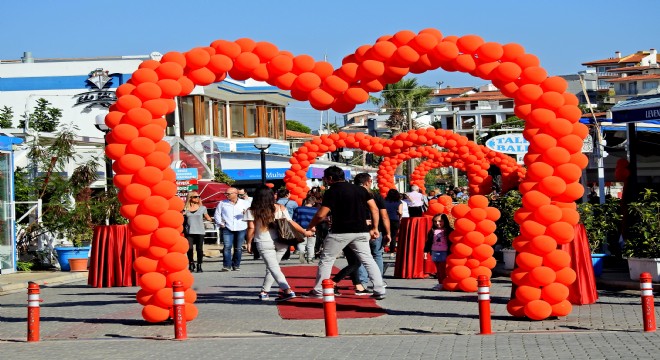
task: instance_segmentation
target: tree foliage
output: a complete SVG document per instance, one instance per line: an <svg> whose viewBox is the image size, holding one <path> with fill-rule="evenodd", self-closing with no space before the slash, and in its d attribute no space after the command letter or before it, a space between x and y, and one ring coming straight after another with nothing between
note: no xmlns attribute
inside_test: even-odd
<svg viewBox="0 0 660 360"><path fill-rule="evenodd" d="M0 128L12 128L13 126L12 122L13 116L13 111L10 107L4 106L0 111Z"/></svg>
<svg viewBox="0 0 660 360"><path fill-rule="evenodd" d="M308 134L311 134L311 129L305 125L295 120L286 120L286 129L288 130L300 132Z"/></svg>
<svg viewBox="0 0 660 360"><path fill-rule="evenodd" d="M32 112L27 115L23 115L19 123L19 128L24 128L27 119L29 128L41 132L55 132L60 122L62 115L62 111L57 108L49 106L50 102L42 98L38 98L36 106Z"/></svg>
<svg viewBox="0 0 660 360"><path fill-rule="evenodd" d="M389 116L386 124L392 131L392 135L395 136L399 133L408 130L408 126L407 110L410 105L411 111L419 112L424 110L431 96L433 89L429 87L419 85L416 78L403 79L396 83L386 85L379 98L371 96L370 100L372 103L385 109Z"/></svg>

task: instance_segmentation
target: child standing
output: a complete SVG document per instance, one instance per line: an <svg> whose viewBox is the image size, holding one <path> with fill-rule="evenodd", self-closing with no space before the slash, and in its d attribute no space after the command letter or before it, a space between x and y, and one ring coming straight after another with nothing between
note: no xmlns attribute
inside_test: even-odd
<svg viewBox="0 0 660 360"><path fill-rule="evenodd" d="M432 290L442 290L442 284L446 276L446 260L450 246L449 236L452 230L450 226L449 220L446 214L436 214L432 220L432 228L428 233L424 249L425 254L430 252L432 261L436 264L438 285L434 286Z"/></svg>

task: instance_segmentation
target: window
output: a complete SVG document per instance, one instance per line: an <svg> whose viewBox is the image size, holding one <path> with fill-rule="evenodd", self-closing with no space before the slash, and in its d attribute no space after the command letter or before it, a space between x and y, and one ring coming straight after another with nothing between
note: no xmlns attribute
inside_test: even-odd
<svg viewBox="0 0 660 360"><path fill-rule="evenodd" d="M246 112L246 132L248 137L258 137L257 108L255 105L248 105L245 110Z"/></svg>
<svg viewBox="0 0 660 360"><path fill-rule="evenodd" d="M193 97L182 97L180 103L181 108L180 111L180 118L183 125L182 134L194 134L195 129L194 112L194 101Z"/></svg>
<svg viewBox="0 0 660 360"><path fill-rule="evenodd" d="M643 81L642 84L642 89L645 90L650 90L657 89L659 85L659 82L657 81Z"/></svg>
<svg viewBox="0 0 660 360"><path fill-rule="evenodd" d="M245 129L244 122L245 118L244 113L244 105L230 105L230 115L231 123L232 137L245 137Z"/></svg>
<svg viewBox="0 0 660 360"><path fill-rule="evenodd" d="M637 94L637 83L635 82L630 82L628 88L628 94L633 95Z"/></svg>
<svg viewBox="0 0 660 360"><path fill-rule="evenodd" d="M627 88L626 83L619 83L618 93L621 94L627 94Z"/></svg>

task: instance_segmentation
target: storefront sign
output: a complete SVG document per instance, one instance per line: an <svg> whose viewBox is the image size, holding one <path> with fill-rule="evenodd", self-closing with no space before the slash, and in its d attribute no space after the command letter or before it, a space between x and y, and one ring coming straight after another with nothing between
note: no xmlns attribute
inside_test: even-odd
<svg viewBox="0 0 660 360"><path fill-rule="evenodd" d="M496 136L487 140L485 145L490 149L499 152L509 154L524 154L528 152L529 142L525 139L521 133L515 133L513 134L508 134Z"/></svg>
<svg viewBox="0 0 660 360"><path fill-rule="evenodd" d="M94 87L90 91L75 95L76 102L74 106L84 105L86 109L96 106L107 108L117 100L116 93L108 88L112 79L108 74L108 71L101 68L98 68L90 73L90 78L86 80Z"/></svg>

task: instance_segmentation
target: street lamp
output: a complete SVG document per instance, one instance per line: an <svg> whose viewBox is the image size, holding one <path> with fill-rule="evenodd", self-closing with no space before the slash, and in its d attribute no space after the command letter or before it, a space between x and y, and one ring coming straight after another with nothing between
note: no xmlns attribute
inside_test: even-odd
<svg viewBox="0 0 660 360"><path fill-rule="evenodd" d="M100 114L95 117L95 127L104 133L104 152L108 145L107 138L108 133L112 130L105 124L105 118L107 114ZM113 176L112 163L111 159L104 155L105 163L106 192L107 193L111 190L113 185L112 180ZM107 218L108 224L111 224L112 220Z"/></svg>
<svg viewBox="0 0 660 360"><path fill-rule="evenodd" d="M346 165L349 166L350 166L350 161L354 155L353 151L349 150L342 150L344 151L340 152L340 156L346 161Z"/></svg>
<svg viewBox="0 0 660 360"><path fill-rule="evenodd" d="M270 139L265 137L254 138L254 147L260 151L261 163L261 174L262 184L265 184L266 180L266 163L265 150L271 146Z"/></svg>

